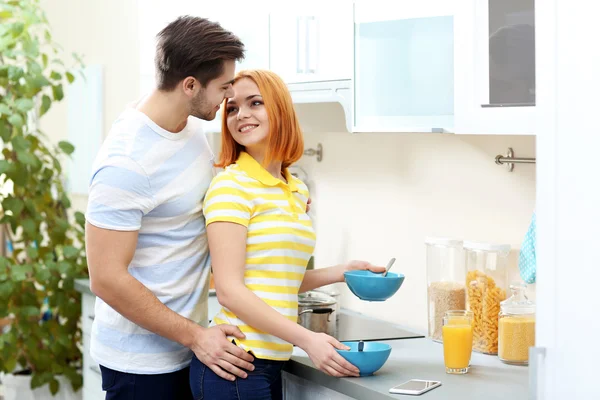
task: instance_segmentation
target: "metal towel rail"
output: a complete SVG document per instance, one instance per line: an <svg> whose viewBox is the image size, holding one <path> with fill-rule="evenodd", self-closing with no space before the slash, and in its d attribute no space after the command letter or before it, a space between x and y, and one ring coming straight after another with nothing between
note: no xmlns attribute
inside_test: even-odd
<svg viewBox="0 0 600 400"><path fill-rule="evenodd" d="M508 148L507 155L497 155L495 158L495 163L499 165L506 165L509 172L513 172L515 163L536 164L536 158L531 158L515 157L514 152L512 148Z"/></svg>

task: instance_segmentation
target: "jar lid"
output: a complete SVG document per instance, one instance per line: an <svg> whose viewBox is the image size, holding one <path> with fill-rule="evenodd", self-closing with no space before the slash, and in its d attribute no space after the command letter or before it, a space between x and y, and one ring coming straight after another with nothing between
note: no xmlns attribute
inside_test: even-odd
<svg viewBox="0 0 600 400"><path fill-rule="evenodd" d="M428 237L425 239L425 243L430 245L449 246L462 246L463 242L462 240L448 238L440 237Z"/></svg>
<svg viewBox="0 0 600 400"><path fill-rule="evenodd" d="M510 244L496 244L484 242L464 241L464 248L466 249L478 251L484 251L504 253L508 254L510 250Z"/></svg>
<svg viewBox="0 0 600 400"><path fill-rule="evenodd" d="M327 294L314 291L307 291L309 292L302 293L298 295L298 300L299 306L311 307L316 306L330 306L336 304L337 300Z"/></svg>
<svg viewBox="0 0 600 400"><path fill-rule="evenodd" d="M535 303L529 300L525 294L527 285L523 283L514 283L509 286L512 294L509 298L501 302L500 304L502 312L506 314L517 315L534 314L536 308Z"/></svg>

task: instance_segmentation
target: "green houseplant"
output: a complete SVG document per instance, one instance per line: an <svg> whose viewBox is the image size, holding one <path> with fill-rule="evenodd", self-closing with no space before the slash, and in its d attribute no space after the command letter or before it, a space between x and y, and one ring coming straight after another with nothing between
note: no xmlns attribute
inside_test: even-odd
<svg viewBox="0 0 600 400"><path fill-rule="evenodd" d="M54 103L63 99L63 87L76 79L61 60L61 49L52 39L47 20L38 0L0 0L0 140L2 144L2 154L0 158L0 225L6 238L10 241L9 249L0 256L0 320L8 321L8 326L0 332L0 371L9 374L31 374L31 389L48 384L53 395L59 391L59 376L66 377L76 391L82 385L81 364L80 295L74 288L74 280L88 275L84 246L84 216L81 212L70 213L70 201L63 185L64 175L61 161L74 151L74 147L66 141L54 144L39 130L38 121ZM76 65L81 63L76 56Z"/></svg>

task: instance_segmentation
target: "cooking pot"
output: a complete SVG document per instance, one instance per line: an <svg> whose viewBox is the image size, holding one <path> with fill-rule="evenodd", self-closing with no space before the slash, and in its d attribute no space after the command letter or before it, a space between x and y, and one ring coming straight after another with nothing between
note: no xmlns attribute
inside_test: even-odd
<svg viewBox="0 0 600 400"><path fill-rule="evenodd" d="M332 285L329 285L314 289L315 292L324 293L328 295L333 298L336 302L335 308L336 314L336 321L339 320L340 314L340 292Z"/></svg>
<svg viewBox="0 0 600 400"><path fill-rule="evenodd" d="M336 299L323 293L310 291L305 293L299 294L298 307L298 323L304 327L314 332L322 332L335 337L337 332L336 317Z"/></svg>

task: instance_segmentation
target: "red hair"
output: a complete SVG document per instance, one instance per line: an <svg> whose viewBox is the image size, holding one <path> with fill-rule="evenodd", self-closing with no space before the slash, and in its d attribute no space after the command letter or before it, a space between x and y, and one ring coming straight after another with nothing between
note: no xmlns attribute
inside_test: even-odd
<svg viewBox="0 0 600 400"><path fill-rule="evenodd" d="M252 80L258 87L266 108L269 124L269 129L267 150L263 163L266 167L273 161L282 161L282 168L286 168L301 158L304 148L303 136L288 88L280 77L271 71L263 70L245 70L239 72L234 79L234 83L245 78ZM221 150L219 162L214 165L218 167L225 167L236 162L244 147L235 142L227 126L227 114L224 112L222 121ZM225 99L223 109L226 110L228 99Z"/></svg>

